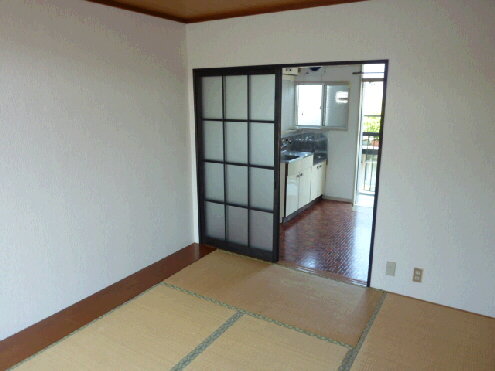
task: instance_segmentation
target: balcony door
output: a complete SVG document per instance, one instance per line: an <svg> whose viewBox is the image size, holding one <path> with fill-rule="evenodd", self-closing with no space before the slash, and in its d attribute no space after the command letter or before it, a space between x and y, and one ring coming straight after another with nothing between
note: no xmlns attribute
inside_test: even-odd
<svg viewBox="0 0 495 371"><path fill-rule="evenodd" d="M278 261L279 179L279 147L281 92L281 70L273 68L240 68L194 70L198 190L200 243L269 261Z"/></svg>

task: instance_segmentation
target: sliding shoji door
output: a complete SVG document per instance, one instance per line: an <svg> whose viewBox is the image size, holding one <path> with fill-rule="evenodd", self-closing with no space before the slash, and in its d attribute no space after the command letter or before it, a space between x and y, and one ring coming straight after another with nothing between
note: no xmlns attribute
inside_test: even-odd
<svg viewBox="0 0 495 371"><path fill-rule="evenodd" d="M194 70L194 81L196 117L196 125L200 242L224 249L270 261L278 261L279 180L279 144L281 71L276 69L238 68Z"/></svg>

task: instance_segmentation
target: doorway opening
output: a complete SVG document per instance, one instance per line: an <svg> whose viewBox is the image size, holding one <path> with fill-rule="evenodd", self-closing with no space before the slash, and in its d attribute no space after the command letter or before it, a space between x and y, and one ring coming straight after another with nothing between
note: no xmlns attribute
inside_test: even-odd
<svg viewBox="0 0 495 371"><path fill-rule="evenodd" d="M194 70L197 166L200 243L289 266L357 284L369 285L371 270L381 151L383 143L383 118L388 60L373 61L313 63L294 65L272 65L203 69ZM381 110L374 109L379 99L371 93L381 89ZM370 196L369 206L362 205L363 196ZM368 68L381 68L381 72L372 70ZM382 76L368 75L369 71Z"/></svg>
<svg viewBox="0 0 495 371"><path fill-rule="evenodd" d="M356 186L354 198L354 204L360 206L373 207L376 187L376 176L378 157L378 153L380 146L380 131L382 120L382 111L385 64L363 64L362 68L360 110L360 133L358 139L357 154L358 164L356 168Z"/></svg>
<svg viewBox="0 0 495 371"><path fill-rule="evenodd" d="M376 200L381 149L385 84L387 61L355 62L291 66L282 70L282 90L280 180L281 199L280 218L280 263L296 268L339 280L367 286L370 281Z"/></svg>

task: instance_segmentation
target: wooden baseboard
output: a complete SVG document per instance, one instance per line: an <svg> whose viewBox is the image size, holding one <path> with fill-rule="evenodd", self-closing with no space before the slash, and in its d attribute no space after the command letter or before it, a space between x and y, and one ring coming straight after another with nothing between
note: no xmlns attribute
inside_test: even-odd
<svg viewBox="0 0 495 371"><path fill-rule="evenodd" d="M205 245L192 244L157 262L111 285L59 312L7 338L0 342L0 371L10 367L48 346L141 293L154 285L167 278L213 251L216 249Z"/></svg>
<svg viewBox="0 0 495 371"><path fill-rule="evenodd" d="M323 195L322 198L325 200L335 201L347 203L353 203L353 200L351 199L344 198L332 197Z"/></svg>

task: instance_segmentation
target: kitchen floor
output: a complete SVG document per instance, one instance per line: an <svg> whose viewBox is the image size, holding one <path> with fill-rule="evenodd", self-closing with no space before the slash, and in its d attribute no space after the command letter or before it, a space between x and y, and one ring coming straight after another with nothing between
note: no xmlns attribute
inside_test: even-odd
<svg viewBox="0 0 495 371"><path fill-rule="evenodd" d="M338 201L321 200L292 220L281 225L280 236L280 263L340 280L365 285L367 280L373 212L373 207L355 206L353 211L352 204Z"/></svg>

